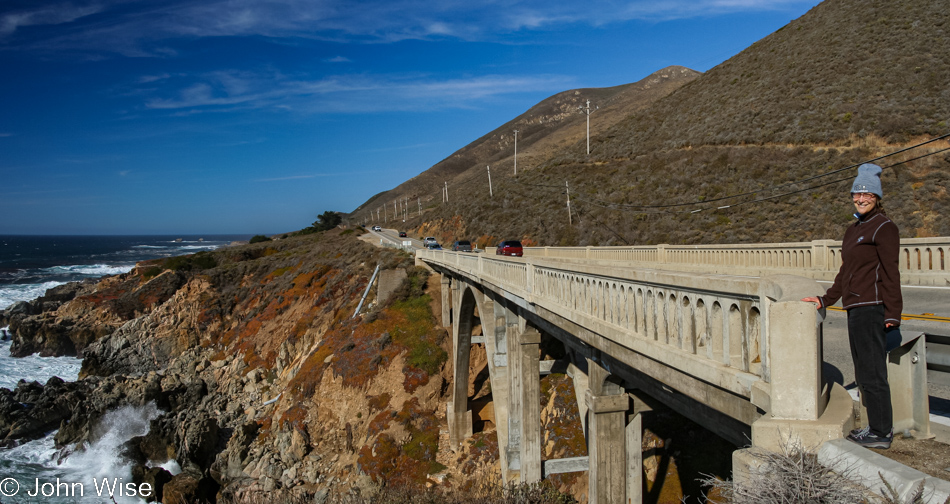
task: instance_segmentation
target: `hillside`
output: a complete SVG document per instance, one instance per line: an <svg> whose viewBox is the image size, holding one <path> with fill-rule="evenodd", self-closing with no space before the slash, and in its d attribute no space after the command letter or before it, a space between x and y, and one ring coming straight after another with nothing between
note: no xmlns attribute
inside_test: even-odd
<svg viewBox="0 0 950 504"><path fill-rule="evenodd" d="M683 67L670 67L655 73L636 83L606 88L590 88L565 91L549 97L515 118L460 149L424 172L393 189L374 196L351 214L355 217L366 211L388 205L391 210L393 200L408 198L413 201L420 199L425 206L441 201L441 189L446 181L452 186L473 176L485 177L485 165L491 165L497 174L514 172L514 131L518 129L518 170L529 170L546 161L551 153L586 139L586 115L579 110L590 99L592 108L598 107L591 125L591 135L601 132L669 93L674 89L697 77L699 73Z"/></svg>
<svg viewBox="0 0 950 504"><path fill-rule="evenodd" d="M411 214L406 227L447 240L462 236L487 242L516 237L544 245L775 242L839 238L852 213L847 194L857 164L948 133L950 114L950 41L945 3L936 1L888 1L826 0L798 19L697 78L668 88L669 92L605 129L594 129L600 110L592 116L592 153L587 157L583 136L566 136L558 141L535 140L534 164L515 179L505 172L493 176L494 198L450 198L454 194L484 193L488 182L474 175L451 187L449 204L442 204L436 189L435 203L420 219ZM944 140L882 160L886 210L906 237L950 235L950 222L939 217L950 209L950 156L940 151L949 145ZM568 221L565 187L570 186L572 224ZM415 179L431 177L442 169L437 166Z"/></svg>

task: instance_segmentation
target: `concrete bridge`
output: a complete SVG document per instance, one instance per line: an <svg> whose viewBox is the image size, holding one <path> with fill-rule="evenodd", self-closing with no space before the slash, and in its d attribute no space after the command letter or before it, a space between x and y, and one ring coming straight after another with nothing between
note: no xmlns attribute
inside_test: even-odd
<svg viewBox="0 0 950 504"><path fill-rule="evenodd" d="M799 244L676 247L526 248L525 258L425 250L416 251L416 259L442 275L442 325L452 326L454 391L446 410L452 447L472 435L472 415L468 403L468 373L473 343L484 343L491 383L503 480L532 482L552 473L589 470L590 503L641 502L640 442L642 431L634 392L649 395L738 446L752 445L777 450L790 439L811 447L844 436L854 425L853 400L841 386L822 380L821 314L800 298L824 292L815 280L833 278L840 262L840 244L824 241ZM564 369L572 377L588 446L588 457L541 462L540 375L551 367ZM950 285L947 263L950 238L902 241L902 281L920 285ZM563 362L539 362L541 338L555 338L567 349ZM742 470L746 460L740 451L734 457L734 473Z"/></svg>

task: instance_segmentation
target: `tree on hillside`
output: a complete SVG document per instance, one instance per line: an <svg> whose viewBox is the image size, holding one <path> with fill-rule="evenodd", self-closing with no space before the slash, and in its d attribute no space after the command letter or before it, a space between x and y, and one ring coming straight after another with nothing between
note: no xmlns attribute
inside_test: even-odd
<svg viewBox="0 0 950 504"><path fill-rule="evenodd" d="M317 219L311 226L318 231L324 231L335 228L337 226L342 222L342 213L331 211L326 211L318 216Z"/></svg>

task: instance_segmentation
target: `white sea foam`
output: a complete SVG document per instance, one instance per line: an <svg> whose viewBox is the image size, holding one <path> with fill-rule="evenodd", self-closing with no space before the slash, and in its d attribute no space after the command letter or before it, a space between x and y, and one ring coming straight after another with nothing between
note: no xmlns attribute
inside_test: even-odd
<svg viewBox="0 0 950 504"><path fill-rule="evenodd" d="M105 264L93 264L91 265L79 265L57 266L46 268L46 271L53 274L73 274L93 276L103 276L120 274L130 272L133 266L127 265L118 266Z"/></svg>
<svg viewBox="0 0 950 504"><path fill-rule="evenodd" d="M74 357L41 357L37 354L21 358L14 358L9 355L10 340L0 341L0 387L14 390L19 380L36 381L44 385L51 377L56 376L66 381L76 381L81 367L82 360Z"/></svg>
<svg viewBox="0 0 950 504"><path fill-rule="evenodd" d="M65 455L63 451L56 449L52 433L42 439L31 441L10 449L0 451L0 472L19 481L24 492L34 479L49 482L60 478L63 482L80 483L84 486L84 499L97 498L94 477L100 482L105 478L118 481L123 486L131 481L131 464L121 456L123 444L133 437L147 434L151 420L159 416L160 412L152 402L142 407L127 406L110 412L105 415L97 428L98 439L81 449ZM115 496L115 503L143 503L142 499ZM79 502L82 498L45 498L42 502ZM177 462L171 460L161 466L180 471ZM28 502L22 499L18 495L18 502ZM106 502L112 500L106 495Z"/></svg>
<svg viewBox="0 0 950 504"><path fill-rule="evenodd" d="M21 301L29 301L45 294L46 290L61 285L66 282L54 281L47 281L39 284L16 284L0 286L0 309L5 309L16 302Z"/></svg>
<svg viewBox="0 0 950 504"><path fill-rule="evenodd" d="M62 466L92 477L131 477L127 462L118 456L122 445L132 437L147 435L150 421L159 416L160 412L153 401L142 407L127 406L108 412L94 431L95 441L84 449L69 456Z"/></svg>

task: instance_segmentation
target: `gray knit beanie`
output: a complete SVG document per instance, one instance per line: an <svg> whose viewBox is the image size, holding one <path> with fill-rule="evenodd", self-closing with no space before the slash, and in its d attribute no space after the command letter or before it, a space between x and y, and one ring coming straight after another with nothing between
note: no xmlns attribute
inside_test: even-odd
<svg viewBox="0 0 950 504"><path fill-rule="evenodd" d="M881 167L874 164L867 163L859 166L858 170L858 174L854 181L851 189L851 193L872 193L883 199L882 187L880 178L882 171Z"/></svg>

